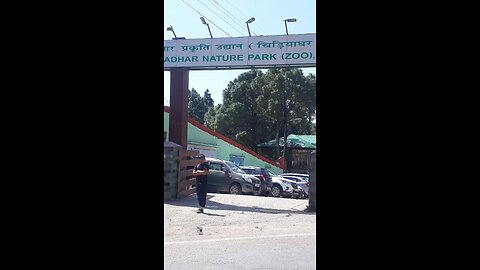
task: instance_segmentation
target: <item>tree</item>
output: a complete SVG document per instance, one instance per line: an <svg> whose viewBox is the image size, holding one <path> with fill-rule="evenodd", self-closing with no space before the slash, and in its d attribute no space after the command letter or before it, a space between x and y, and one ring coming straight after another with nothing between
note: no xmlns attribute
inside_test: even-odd
<svg viewBox="0 0 480 270"><path fill-rule="evenodd" d="M209 91L209 89L206 89L206 91L204 93L203 99L204 103L207 108L213 108L214 106L214 100L213 100Z"/></svg>
<svg viewBox="0 0 480 270"><path fill-rule="evenodd" d="M282 114L281 103L278 91L270 91L273 89L277 89L284 88L285 81L280 78L280 70L277 69L267 70L266 77L266 81L262 88L262 95L260 99L260 103L262 108L264 108L264 114L270 125L269 126L273 128L274 133L274 137L276 140L276 149L277 159L280 155L279 141L281 130L281 122Z"/></svg>
<svg viewBox="0 0 480 270"><path fill-rule="evenodd" d="M189 116L201 123L204 124L204 120L205 116L209 109L214 107L214 102L208 89L204 92L204 96L202 98L200 95L193 87L192 89L189 93L188 112Z"/></svg>
<svg viewBox="0 0 480 270"><path fill-rule="evenodd" d="M217 106L210 108L209 109L204 118L205 120L205 126L206 126L214 130L218 130L218 128L216 122L216 113L221 105L222 104L218 104Z"/></svg>
<svg viewBox="0 0 480 270"><path fill-rule="evenodd" d="M254 149L258 143L261 143L264 136L259 135L258 129L261 124L261 108L258 107L258 98L261 93L259 85L260 78L264 75L260 70L250 70L250 71L240 74L239 77L230 82L227 87L223 92L223 104L210 111L206 118L206 125L250 148Z"/></svg>
<svg viewBox="0 0 480 270"><path fill-rule="evenodd" d="M280 69L270 69L265 75L265 79L266 83L263 87L262 102L266 110L267 117L272 120L275 131L276 147L276 153L278 158L280 155L280 137L283 136L284 140L284 154L286 152L288 137L289 133L306 134L311 134L312 126L316 104L316 91L315 87L316 81L315 76L311 75L305 77L300 69L294 68L284 68Z"/></svg>
<svg viewBox="0 0 480 270"><path fill-rule="evenodd" d="M223 92L223 103L212 108L205 114L205 125L235 140L251 149L256 149L258 144L276 138L277 144L276 159L280 156L279 138L293 132L299 134L311 134L313 126L312 122L315 118L316 107L315 94L316 77L312 75L304 76L301 70L296 68L291 69L271 69L264 73L259 70L251 70L241 74L227 85Z"/></svg>
<svg viewBox="0 0 480 270"><path fill-rule="evenodd" d="M312 127L311 132L312 135L316 135L316 123L312 123Z"/></svg>

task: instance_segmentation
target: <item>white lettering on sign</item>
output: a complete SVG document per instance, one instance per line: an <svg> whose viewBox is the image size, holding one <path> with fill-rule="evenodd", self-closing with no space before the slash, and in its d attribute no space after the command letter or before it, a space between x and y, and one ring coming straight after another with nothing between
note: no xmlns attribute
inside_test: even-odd
<svg viewBox="0 0 480 270"><path fill-rule="evenodd" d="M206 39L192 39L164 40L164 70L177 67L184 67L195 69L230 68L268 67L273 66L278 67L289 66L316 67L316 34L298 34L296 35L262 36Z"/></svg>

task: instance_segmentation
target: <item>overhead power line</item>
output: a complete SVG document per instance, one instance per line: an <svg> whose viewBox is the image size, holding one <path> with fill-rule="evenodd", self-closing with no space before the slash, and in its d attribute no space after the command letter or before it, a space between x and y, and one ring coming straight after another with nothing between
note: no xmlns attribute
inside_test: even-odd
<svg viewBox="0 0 480 270"><path fill-rule="evenodd" d="M218 9L230 18L234 22L242 28L242 30L249 30L247 29L243 29L246 28L244 22L242 22L232 14L220 4L215 0L208 0L209 1L213 4L214 1L218 7L216 5L217 9ZM257 34L252 31L255 35Z"/></svg>
<svg viewBox="0 0 480 270"><path fill-rule="evenodd" d="M181 1L183 2L195 11L200 15L219 29L230 37L233 37L229 34L224 30L217 25L207 17L191 6L183 0Z"/></svg>
<svg viewBox="0 0 480 270"><path fill-rule="evenodd" d="M239 33L242 35L244 35L241 32L236 29L238 28L236 28L229 23L214 11L211 9L200 0L197 1L199 2L211 11L226 23L229 25Z"/></svg>
<svg viewBox="0 0 480 270"><path fill-rule="evenodd" d="M239 11L245 18L249 18L252 16L246 15L245 16L245 12L244 14L240 9L233 5L231 1L225 1L227 2L235 9ZM260 27L258 23L254 23L256 24L252 24L252 26L255 25L253 26L260 28L258 29L262 30L262 32L266 33L266 31Z"/></svg>
<svg viewBox="0 0 480 270"><path fill-rule="evenodd" d="M248 17L248 15L246 15L239 9L235 6L229 1L226 2L230 2L229 3L233 8L237 10L241 13L242 13L243 16Z"/></svg>

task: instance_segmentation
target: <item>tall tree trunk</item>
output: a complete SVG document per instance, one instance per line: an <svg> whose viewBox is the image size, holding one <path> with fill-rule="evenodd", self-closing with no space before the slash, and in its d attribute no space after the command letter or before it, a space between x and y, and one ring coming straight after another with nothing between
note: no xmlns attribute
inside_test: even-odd
<svg viewBox="0 0 480 270"><path fill-rule="evenodd" d="M285 85L283 91L283 112L284 132L284 147L283 154L286 167L285 169L288 171L287 149L288 129L288 114L289 110L287 102L287 89L288 85L287 80L287 75L285 72Z"/></svg>
<svg viewBox="0 0 480 270"><path fill-rule="evenodd" d="M252 121L251 121L250 125L251 135L250 139L251 149L256 149L257 139L257 132L256 128L258 121L258 116L256 112L255 100L253 100L250 113Z"/></svg>
<svg viewBox="0 0 480 270"><path fill-rule="evenodd" d="M257 124L257 120L258 119L254 118L251 125L251 142L252 148L250 149L256 149L257 145L256 141L257 139L257 132L256 128Z"/></svg>
<svg viewBox="0 0 480 270"><path fill-rule="evenodd" d="M280 157L280 148L279 144L280 134L280 124L277 123L276 128L276 146L277 158Z"/></svg>

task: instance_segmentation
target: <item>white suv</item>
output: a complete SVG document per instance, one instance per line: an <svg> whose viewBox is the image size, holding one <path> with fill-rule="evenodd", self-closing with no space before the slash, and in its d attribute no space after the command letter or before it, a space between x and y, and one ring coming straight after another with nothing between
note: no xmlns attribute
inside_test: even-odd
<svg viewBox="0 0 480 270"><path fill-rule="evenodd" d="M290 174L283 174L279 176L296 182L299 187L302 190L300 198L308 198L308 193L309 187L308 189L309 184L308 179L308 174L307 177L293 176Z"/></svg>
<svg viewBox="0 0 480 270"><path fill-rule="evenodd" d="M270 192L273 197L299 197L301 192L296 182L276 175L269 170L267 168L267 172L272 176L272 185L271 190Z"/></svg>

